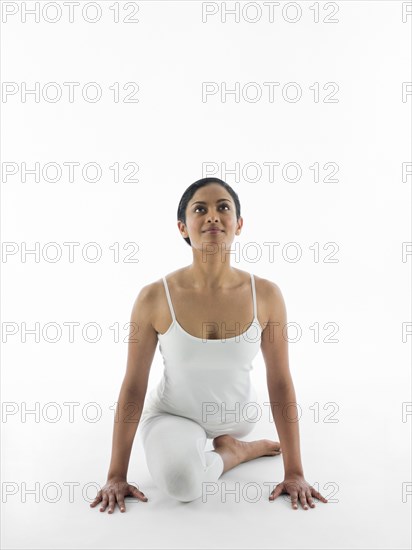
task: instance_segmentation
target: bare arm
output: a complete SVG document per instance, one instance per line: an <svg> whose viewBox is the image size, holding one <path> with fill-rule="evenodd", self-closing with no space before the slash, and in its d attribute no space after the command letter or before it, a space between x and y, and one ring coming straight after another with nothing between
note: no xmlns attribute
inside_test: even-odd
<svg viewBox="0 0 412 550"><path fill-rule="evenodd" d="M108 475L108 479L126 479L132 446L143 408L148 382L149 374L157 344L157 334L152 325L152 314L154 307L155 290L153 285L144 286L135 301L132 310L128 346L128 353L126 373L120 390L113 429L112 454Z"/></svg>
<svg viewBox="0 0 412 550"><path fill-rule="evenodd" d="M274 283L266 281L265 293L269 307L269 321L262 334L261 350L266 364L267 383L272 413L280 440L285 471L285 475L303 475L303 467L301 462L299 437L298 412L294 387L289 368L288 345L285 333L287 318L285 303L279 287Z"/></svg>

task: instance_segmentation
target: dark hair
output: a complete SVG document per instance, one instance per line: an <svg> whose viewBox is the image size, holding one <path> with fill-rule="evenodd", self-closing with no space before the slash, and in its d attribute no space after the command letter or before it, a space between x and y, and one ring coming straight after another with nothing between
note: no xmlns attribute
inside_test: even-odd
<svg viewBox="0 0 412 550"><path fill-rule="evenodd" d="M241 208L239 198L237 194L229 184L218 178L210 177L206 178L200 179L190 185L183 194L180 200L177 212L177 219L186 224L186 210L188 203L197 190L209 184L214 183L221 185L231 196L235 204L237 221L239 220L241 213ZM183 238L191 247L191 243L189 237Z"/></svg>

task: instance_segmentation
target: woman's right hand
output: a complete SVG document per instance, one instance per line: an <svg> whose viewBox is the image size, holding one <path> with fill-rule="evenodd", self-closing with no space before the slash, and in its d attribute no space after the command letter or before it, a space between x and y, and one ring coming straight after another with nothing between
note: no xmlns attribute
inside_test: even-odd
<svg viewBox="0 0 412 550"><path fill-rule="evenodd" d="M123 478L109 478L106 483L98 493L95 499L90 505L90 507L95 507L98 503L102 501L100 511L104 512L108 504L109 506L108 513L113 513L117 500L117 502L121 512L125 512L126 508L124 498L126 496L132 496L144 502L148 500L146 496L142 492L132 485L131 485Z"/></svg>

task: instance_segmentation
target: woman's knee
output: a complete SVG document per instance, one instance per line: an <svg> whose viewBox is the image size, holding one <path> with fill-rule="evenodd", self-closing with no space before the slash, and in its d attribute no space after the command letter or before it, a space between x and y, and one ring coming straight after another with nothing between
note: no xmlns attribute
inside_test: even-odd
<svg viewBox="0 0 412 550"><path fill-rule="evenodd" d="M202 474L200 466L183 464L178 465L170 465L165 473L164 486L168 495L183 502L190 502L200 497L202 492Z"/></svg>

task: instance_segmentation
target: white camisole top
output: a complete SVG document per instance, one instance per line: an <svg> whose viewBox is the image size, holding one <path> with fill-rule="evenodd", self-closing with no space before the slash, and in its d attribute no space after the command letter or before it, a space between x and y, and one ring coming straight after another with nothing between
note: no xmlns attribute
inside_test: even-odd
<svg viewBox="0 0 412 550"><path fill-rule="evenodd" d="M252 362L260 349L262 328L257 317L256 294L254 276L250 273L254 316L252 322L246 330L239 335L221 339L208 339L196 337L185 331L177 320L175 314L166 278L162 277L172 319L172 323L164 334L158 333L159 349L163 358L164 369L163 376L159 383L150 393L146 400L140 422L146 422L150 417L165 413L186 417L199 423L205 430L209 438L225 434L236 436L246 435L252 430L258 419L257 395L250 379L250 372L253 368Z"/></svg>

